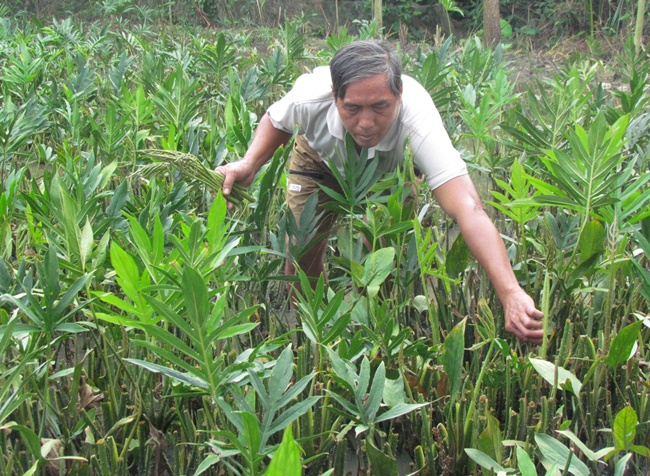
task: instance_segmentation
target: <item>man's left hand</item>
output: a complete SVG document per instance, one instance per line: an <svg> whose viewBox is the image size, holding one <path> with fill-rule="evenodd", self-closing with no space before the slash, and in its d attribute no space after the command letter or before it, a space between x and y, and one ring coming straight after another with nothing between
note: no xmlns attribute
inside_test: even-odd
<svg viewBox="0 0 650 476"><path fill-rule="evenodd" d="M514 335L520 340L538 345L542 343L544 335L542 320L544 316L542 312L537 309L533 300L522 288L515 290L503 298L502 302L505 313L506 330Z"/></svg>

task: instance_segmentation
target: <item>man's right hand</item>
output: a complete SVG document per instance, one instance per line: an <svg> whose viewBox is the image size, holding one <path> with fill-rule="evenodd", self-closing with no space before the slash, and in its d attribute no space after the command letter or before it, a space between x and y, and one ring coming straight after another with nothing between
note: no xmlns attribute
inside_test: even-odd
<svg viewBox="0 0 650 476"><path fill-rule="evenodd" d="M219 166L214 171L221 174L224 176L224 180L222 190L223 195L227 198L231 191L234 184L238 183L244 186L250 185L254 179L257 171L255 167L250 164L247 160L239 160L241 161L234 162ZM227 207L232 208L233 204L229 202Z"/></svg>
<svg viewBox="0 0 650 476"><path fill-rule="evenodd" d="M222 192L225 197L229 195L234 184L238 183L244 186L250 185L253 181L257 173L261 168L273 155L280 146L286 144L291 138L292 134L275 128L267 114L264 114L260 120L260 122L255 131L252 142L242 160L217 167L215 171L224 175L224 182L222 188ZM232 208L233 204L229 203L227 207Z"/></svg>

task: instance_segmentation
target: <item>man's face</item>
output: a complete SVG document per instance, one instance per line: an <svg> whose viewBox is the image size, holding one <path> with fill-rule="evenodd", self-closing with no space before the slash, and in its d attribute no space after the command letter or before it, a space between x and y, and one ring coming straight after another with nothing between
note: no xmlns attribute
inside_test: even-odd
<svg viewBox="0 0 650 476"><path fill-rule="evenodd" d="M344 98L336 98L335 103L343 123L357 145L364 148L374 147L380 142L393 124L397 117L401 100L401 95L396 97L392 92L389 86L386 74L382 73L348 84Z"/></svg>

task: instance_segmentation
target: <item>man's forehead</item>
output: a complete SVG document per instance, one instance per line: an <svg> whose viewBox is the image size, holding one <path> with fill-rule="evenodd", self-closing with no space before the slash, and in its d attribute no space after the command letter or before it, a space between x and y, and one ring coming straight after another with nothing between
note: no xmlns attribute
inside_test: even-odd
<svg viewBox="0 0 650 476"><path fill-rule="evenodd" d="M358 79L351 82L346 85L342 96L337 99L347 102L349 94L352 90L353 95L360 97L371 96L380 96L383 94L389 95L393 98L401 98L401 87L399 92L396 95L391 87L387 73L379 73L379 74ZM386 98L377 99L377 102L388 100L387 96ZM336 95L336 90L332 84L332 92Z"/></svg>

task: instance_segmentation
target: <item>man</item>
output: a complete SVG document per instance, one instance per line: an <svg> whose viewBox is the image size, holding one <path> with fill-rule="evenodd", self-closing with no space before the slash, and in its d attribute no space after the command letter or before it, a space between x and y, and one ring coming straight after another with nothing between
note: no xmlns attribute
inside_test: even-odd
<svg viewBox="0 0 650 476"><path fill-rule="evenodd" d="M404 142L408 139L416 167L423 173L439 204L458 224L467 244L479 263L486 271L504 308L507 330L523 341L540 344L543 337L542 313L536 309L533 301L517 283L501 237L483 207L463 161L453 146L444 128L439 114L426 90L412 78L402 75L400 60L390 45L382 41L358 41L342 46L328 67L316 68L313 73L301 76L288 94L270 107L260 121L251 144L242 160L219 167L217 171L224 175L223 193L227 197L235 182L248 186L264 163L270 159L277 148L289 141L296 125L298 130L290 166L287 203L297 220L307 198L314 192L319 192L319 205L328 200L317 183L331 186L337 183L330 170L345 153L345 134L349 133L358 149L367 148L369 159L378 160L384 170L394 169L404 159ZM325 272L324 257L327 239L321 239L297 262L307 276L316 277ZM336 217L325 215L318 232L327 233L332 227ZM286 273L293 273L293 263L287 261Z"/></svg>

